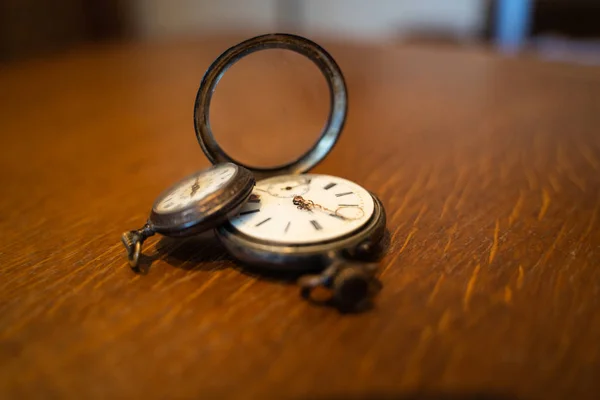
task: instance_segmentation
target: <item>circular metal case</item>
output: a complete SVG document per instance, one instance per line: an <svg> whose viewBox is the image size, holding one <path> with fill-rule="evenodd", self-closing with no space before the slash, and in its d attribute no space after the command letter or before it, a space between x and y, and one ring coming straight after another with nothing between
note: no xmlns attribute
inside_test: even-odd
<svg viewBox="0 0 600 400"><path fill-rule="evenodd" d="M237 213L251 194L255 183L253 175L246 169L237 165L229 163L235 168L235 172L230 182L204 198L183 209L169 213L160 213L156 211L158 203L169 193L183 182L196 175L221 167L224 164L218 164L183 179L176 183L159 195L152 208L149 221L155 232L168 236L180 237L194 235L218 226Z"/></svg>
<svg viewBox="0 0 600 400"><path fill-rule="evenodd" d="M345 123L347 111L347 92L343 74L335 61L322 47L307 39L299 36L288 34L268 34L249 39L230 48L218 57L210 66L204 75L197 93L194 109L194 125L198 141L202 149L212 163L231 162L251 170L258 179L280 175L305 173L321 161L331 150L337 141ZM236 160L227 154L219 145L214 137L209 121L211 99L217 84L228 68L245 56L255 52L268 49L287 49L298 53L312 60L323 74L328 84L330 95L330 112L325 126L318 140L308 151L292 162L280 166L267 168L250 167Z"/></svg>
<svg viewBox="0 0 600 400"><path fill-rule="evenodd" d="M322 270L335 259L342 258L355 258L368 257L382 240L386 225L386 215L382 203L375 195L371 194L375 205L373 215L365 225L350 234L332 240L306 245L289 245L260 240L246 235L240 232L228 221L216 229L217 235L228 251L237 259L244 263L269 269L285 270L292 272L308 272Z"/></svg>

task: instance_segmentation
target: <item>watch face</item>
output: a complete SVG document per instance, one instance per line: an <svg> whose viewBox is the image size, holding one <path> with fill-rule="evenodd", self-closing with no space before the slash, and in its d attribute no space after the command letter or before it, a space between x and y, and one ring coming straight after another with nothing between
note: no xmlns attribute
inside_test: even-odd
<svg viewBox="0 0 600 400"><path fill-rule="evenodd" d="M185 179L169 189L158 199L154 206L154 211L159 214L163 214L177 212L185 209L208 196L221 188L230 182L234 176L238 168L233 164L228 163L226 164L219 164L212 168L197 173Z"/></svg>
<svg viewBox="0 0 600 400"><path fill-rule="evenodd" d="M370 193L355 183L334 176L309 174L311 175L292 175L280 176L263 180L256 184L253 195L240 211L239 215L230 220L233 227L244 234L257 239L289 245L300 244L312 244L336 239L352 233L367 223L374 213L374 202Z"/></svg>

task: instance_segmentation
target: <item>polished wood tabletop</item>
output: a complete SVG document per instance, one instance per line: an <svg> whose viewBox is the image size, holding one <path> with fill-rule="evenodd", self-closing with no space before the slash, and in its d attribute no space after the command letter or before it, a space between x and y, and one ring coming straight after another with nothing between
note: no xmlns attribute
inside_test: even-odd
<svg viewBox="0 0 600 400"><path fill-rule="evenodd" d="M379 196L388 214L389 246L380 263L381 290L371 311L349 314L303 301L294 282L243 270L210 234L181 240L152 236L144 247L147 274L132 273L120 240L121 232L142 226L157 195L175 181L210 164L196 141L193 125L193 103L200 79L211 61L239 38L91 47L51 57L0 66L0 180L0 396L4 398L212 398L361 399L482 398L505 399L597 398L600 390L600 70L595 67L544 62L531 56L505 58L485 49L406 45L357 45L322 42L342 67L350 93L346 127L333 151L312 171L353 180ZM211 119L217 138L234 157L254 165L274 165L299 155L316 139L328 113L326 84L316 68L296 54L275 50L253 55L232 68L216 90Z"/></svg>

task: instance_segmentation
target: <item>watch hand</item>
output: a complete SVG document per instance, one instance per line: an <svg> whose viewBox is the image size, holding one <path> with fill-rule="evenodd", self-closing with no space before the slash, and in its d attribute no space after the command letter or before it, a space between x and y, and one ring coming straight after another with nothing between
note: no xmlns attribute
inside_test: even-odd
<svg viewBox="0 0 600 400"><path fill-rule="evenodd" d="M339 214L334 211L315 203L311 200L307 200L300 196L295 196L293 199L293 204L297 206L299 209L304 210L311 211L316 208L326 212L331 216L345 220L347 220L347 218Z"/></svg>
<svg viewBox="0 0 600 400"><path fill-rule="evenodd" d="M194 183L191 188L190 198L191 196L192 198L200 187L199 183L199 179L197 177Z"/></svg>
<svg viewBox="0 0 600 400"><path fill-rule="evenodd" d="M297 208L302 210L302 209L311 211L315 206L315 203L311 200L306 200L301 196L294 196L292 200L293 204L297 206Z"/></svg>

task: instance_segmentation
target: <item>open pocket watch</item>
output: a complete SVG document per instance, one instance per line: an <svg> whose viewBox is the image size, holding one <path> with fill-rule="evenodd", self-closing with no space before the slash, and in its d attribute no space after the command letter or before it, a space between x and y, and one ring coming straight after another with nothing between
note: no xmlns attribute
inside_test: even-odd
<svg viewBox="0 0 600 400"><path fill-rule="evenodd" d="M122 240L127 250L131 266L136 270L143 240L155 233L171 236L188 236L214 228L217 236L229 252L243 264L278 271L286 271L300 275L299 284L305 297L311 299L311 291L319 286L330 289L336 306L346 309L361 308L380 287L376 276L377 266L372 262L380 250L386 226L384 206L377 197L357 184L339 177L306 173L330 152L342 131L347 111L347 93L343 75L333 58L317 44L300 36L285 34L269 34L249 39L228 49L212 63L202 79L195 102L194 123L198 142L214 166L184 179L159 196L144 227L123 234ZM210 126L209 112L212 95L218 82L227 69L243 57L257 51L271 48L288 49L305 56L315 63L326 78L330 94L330 113L325 127L314 146L295 161L274 168L253 168L231 158L216 142Z"/></svg>

